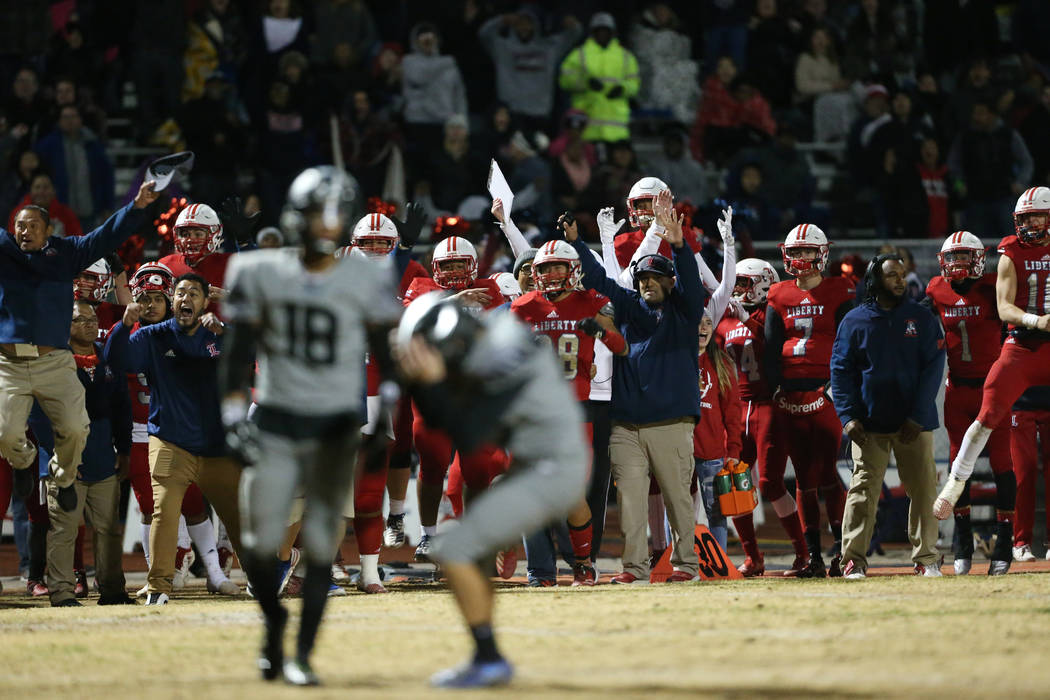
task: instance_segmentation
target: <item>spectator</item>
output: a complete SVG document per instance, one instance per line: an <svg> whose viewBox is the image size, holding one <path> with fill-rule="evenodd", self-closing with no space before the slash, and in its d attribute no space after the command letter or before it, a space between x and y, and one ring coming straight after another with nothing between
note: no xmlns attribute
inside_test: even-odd
<svg viewBox="0 0 1050 700"><path fill-rule="evenodd" d="M436 25L421 22L413 28L411 38L412 51L402 60L403 119L405 123L407 142L415 163L421 162L419 158L440 144L442 131L447 121L454 115L467 115L468 107L463 81L455 60L450 56L441 54L441 37Z"/></svg>
<svg viewBox="0 0 1050 700"><path fill-rule="evenodd" d="M593 166L598 164L598 155L594 144L584 140L582 135L588 121L587 115L580 110L570 109L565 114L562 120L562 130L550 145L548 149L548 156L555 159L571 145L577 142L581 143L583 151L589 163Z"/></svg>
<svg viewBox="0 0 1050 700"><path fill-rule="evenodd" d="M84 86L89 94L92 86L98 83L103 70L103 54L95 47L88 46L85 40L83 28L75 12L69 18L63 28L52 36L48 55L47 68L49 79L56 83L56 102L58 102L57 85L62 77L68 78L75 85ZM85 96L93 101L95 96L90 94Z"/></svg>
<svg viewBox="0 0 1050 700"><path fill-rule="evenodd" d="M39 399L56 432L55 452L49 467L56 486L58 503L67 511L74 510L77 498L73 484L90 425L84 407L83 388L72 369L68 352L69 327L65 315L72 304L74 275L113 250L148 219L143 209L158 198L152 182L142 185L134 201L116 213L100 227L86 236L62 239L49 238L52 230L47 212L31 205L17 215L14 235L0 230L0 357L0 454L14 467L14 497L24 499L32 489L38 450L26 440L25 427L33 398Z"/></svg>
<svg viewBox="0 0 1050 700"><path fill-rule="evenodd" d="M940 149L937 140L931 137L925 139L920 148L920 161L918 165L919 174L926 197L927 225L927 237L939 240L947 236L951 229L951 220L949 196L948 167L940 160Z"/></svg>
<svg viewBox="0 0 1050 700"><path fill-rule="evenodd" d="M672 119L689 124L695 117L695 107L700 96L699 85L699 67L693 57L692 39L686 32L678 15L665 2L656 2L649 5L631 28L630 41L638 59L641 85L638 97L639 106L648 110L669 111Z"/></svg>
<svg viewBox="0 0 1050 700"><path fill-rule="evenodd" d="M15 230L15 219L19 211L27 205L31 204L42 208L48 212L53 228L52 235L62 238L82 235L83 231L79 220L72 209L58 200L50 176L43 172L39 172L32 177L30 190L17 204L11 211L8 223L8 230Z"/></svg>
<svg viewBox="0 0 1050 700"><path fill-rule="evenodd" d="M672 211L670 192L663 191L654 206L656 221L667 230L660 236L672 246L673 261L659 255L643 257L635 269L635 291L626 290L608 277L578 235L575 225L564 226L566 237L579 253L584 286L609 296L615 308L614 322L629 344L627 356L614 356L613 390L610 414L613 424L610 442L612 473L617 485L621 524L624 537L623 572L612 580L623 585L648 580L650 564L646 533L650 473L654 475L661 489L671 523L674 569L669 582L696 580L699 561L693 546L695 517L689 489L693 474L692 435L700 413L700 395L698 379L698 331L708 293L703 287L692 251L684 243L680 217Z"/></svg>
<svg viewBox="0 0 1050 700"><path fill-rule="evenodd" d="M22 67L16 74L13 82L11 95L7 100L4 106L4 112L12 132L20 139L24 139L28 136L30 140L25 142L27 144L39 137L38 123L43 120L47 111L47 105L39 90L39 81L36 71L29 67Z"/></svg>
<svg viewBox="0 0 1050 700"><path fill-rule="evenodd" d="M292 90L288 84L278 80L270 84L266 114L266 120L259 136L258 175L260 194L266 205L263 215L264 224L275 225L289 186L295 176L313 159L312 140L311 135L306 128L304 116L299 106L292 99Z"/></svg>
<svg viewBox="0 0 1050 700"><path fill-rule="evenodd" d="M906 298L905 265L895 254L877 256L869 266L865 279L866 301L847 313L838 327L831 362L831 388L833 401L844 430L853 442L852 454L854 469L846 499L843 524L842 560L846 579L864 578L868 563L866 555L874 528L879 496L892 449L902 483L911 499L908 532L916 574L940 577L937 548L938 529L932 508L937 486L936 469L933 456L933 431L939 426L936 399L944 371L943 337L937 320L929 310Z"/></svg>
<svg viewBox="0 0 1050 700"><path fill-rule="evenodd" d="M868 80L875 79L884 80L894 73L894 58L910 57L911 41L908 23L894 16L894 9L889 2L876 0L861 0L859 12L847 29L844 58L844 73L850 77Z"/></svg>
<svg viewBox="0 0 1050 700"><path fill-rule="evenodd" d="M74 595L74 543L82 517L86 516L94 531L94 548L96 572L100 596L98 605L135 604L126 592L122 563L122 530L119 513L121 481L127 478L130 462L132 419L126 377L122 374L114 373L101 357L101 344L95 342L99 330L94 308L84 301L73 304L73 320L70 332L70 344L76 363L76 374L83 388L90 430L78 469L75 484L77 499L76 508L69 512L59 504L57 487L52 483L48 488L48 511L50 526L47 537L47 585L53 607L80 606Z"/></svg>
<svg viewBox="0 0 1050 700"><path fill-rule="evenodd" d="M1000 88L992 83L992 74L986 58L980 57L971 62L961 83L955 86L942 121L947 139L951 140L970 123L974 105L978 102L984 102L993 106L997 105L1001 94Z"/></svg>
<svg viewBox="0 0 1050 700"><path fill-rule="evenodd" d="M798 220L814 222L816 213L813 208L813 200L816 184L806 158L797 148L797 133L800 128L796 120L786 119L779 126L775 138L767 144L745 148L727 165L731 173L737 171L742 164L751 163L760 165L762 176L761 195L773 209L774 218L764 224L778 231L790 229ZM766 235L772 231L766 227Z"/></svg>
<svg viewBox="0 0 1050 700"><path fill-rule="evenodd" d="M1022 138L1014 129L1003 123L989 103L980 101L973 105L970 127L958 135L952 145L947 162L956 192L964 202L963 225L967 230L995 235L1009 229L1012 216L1014 198L1027 188L1033 173L1033 160Z"/></svg>
<svg viewBox="0 0 1050 700"><path fill-rule="evenodd" d="M812 31L807 49L799 54L795 67L795 86L800 107L813 116L813 140L824 143L844 139L848 133L856 112L854 96L847 90L850 82L843 78L834 44L827 29L819 26Z"/></svg>
<svg viewBox="0 0 1050 700"><path fill-rule="evenodd" d="M555 158L553 166L553 183L552 190L557 198L556 204L559 211L571 210L578 219L585 215L593 217L594 204L604 204L594 201L592 191L594 168L588 158L582 140L574 140Z"/></svg>
<svg viewBox="0 0 1050 700"><path fill-rule="evenodd" d="M782 237L782 228L778 226L780 217L771 205L764 189L765 174L761 165L756 162L747 162L742 165L736 175L731 172L727 182L726 199L734 211L734 225L736 234L742 245L747 246L754 240L775 240Z"/></svg>
<svg viewBox="0 0 1050 700"><path fill-rule="evenodd" d="M206 81L217 72L232 81L237 77L245 59L246 47L245 29L241 17L230 0L205 0L202 7L196 12L188 26L186 65L187 78L184 84L182 97L184 101L200 97L206 89Z"/></svg>
<svg viewBox="0 0 1050 700"><path fill-rule="evenodd" d="M229 108L228 93L230 85L222 73L216 72L208 77L202 96L186 103L183 112L182 123L188 149L195 152L194 166L190 174L191 190L197 201L221 202L228 196L235 194L238 169L245 147L243 125Z"/></svg>
<svg viewBox="0 0 1050 700"><path fill-rule="evenodd" d="M637 59L615 39L616 25L614 18L607 11L593 14L589 24L590 35L582 45L572 50L561 65L559 85L571 95L573 108L583 111L588 117L588 122L582 137L589 141L614 142L630 138L629 124L630 108L628 101L638 94L640 84Z"/></svg>
<svg viewBox="0 0 1050 700"><path fill-rule="evenodd" d="M394 200L402 203L406 201L402 138L396 124L385 115L376 111L372 104L370 94L364 90L356 90L353 94L346 113L341 120L341 130L343 145L343 156L350 171L354 173L366 196L381 196L385 201Z"/></svg>
<svg viewBox="0 0 1050 700"><path fill-rule="evenodd" d="M474 137L475 149L482 157L496 159L502 167L507 167L506 160L510 140L514 133L519 131L518 123L511 113L508 105L502 102L496 102L487 112L479 133Z"/></svg>
<svg viewBox="0 0 1050 700"><path fill-rule="evenodd" d="M509 152L511 171L508 177L508 183L515 196L513 206L514 211L531 210L533 219L543 225L553 220L554 216L551 188L551 170L549 164L538 154L546 151L547 138L540 132L527 136L519 130L511 138Z"/></svg>
<svg viewBox="0 0 1050 700"><path fill-rule="evenodd" d="M888 92L884 86L876 84L867 87L863 104L863 114L856 119L851 129L848 143L847 160L854 179L860 187L869 187L873 185L882 168L886 140L890 131L889 127L893 118L889 109Z"/></svg>
<svg viewBox="0 0 1050 700"><path fill-rule="evenodd" d="M665 128L662 140L662 151L647 160L643 169L647 175L656 177L665 182L679 201L687 201L698 207L707 203L710 198L708 191L707 175L703 167L688 152L688 134L681 124L672 124Z"/></svg>
<svg viewBox="0 0 1050 700"><path fill-rule="evenodd" d="M720 166L742 147L762 143L775 133L776 127L769 104L755 88L753 81L747 75L737 75L727 86L716 76L712 76L705 85L705 97L693 129L694 146L698 137L702 141L704 158ZM725 69L724 75L729 75L730 71ZM724 72L721 64L718 73Z"/></svg>
<svg viewBox="0 0 1050 700"><path fill-rule="evenodd" d="M90 131L84 128L79 110L76 106L69 105L62 108L57 129L36 144L35 149L52 174L59 199L67 203L77 215L84 229L92 228L96 221L107 215L112 209L115 195L114 170L104 147Z"/></svg>
<svg viewBox="0 0 1050 700"><path fill-rule="evenodd" d="M796 34L802 41L799 49L804 52L810 45L810 38L817 29L822 29L826 31L833 44L840 44L845 34L841 26L828 13L828 0L803 0L797 12L791 21L793 27L797 27Z"/></svg>
<svg viewBox="0 0 1050 700"><path fill-rule="evenodd" d="M477 193L484 183L487 163L480 160L470 149L469 134L466 117L457 115L449 118L444 128L445 135L442 148L430 156L427 167L423 171L427 176L418 182L416 188L416 198L429 194L434 206L445 212L456 212L461 202L469 195Z"/></svg>
<svg viewBox="0 0 1050 700"><path fill-rule="evenodd" d="M54 91L54 103L45 117L41 121L40 133L45 135L50 133L57 126L62 108L72 105L79 109L86 127L100 140L104 138L106 126L106 113L90 98L80 99L80 92L76 83L71 77L61 77L55 80Z"/></svg>
<svg viewBox="0 0 1050 700"><path fill-rule="evenodd" d="M0 212L11 212L17 204L29 191L33 177L42 169L40 159L35 151L28 149L14 154L11 159L10 164L0 176Z"/></svg>
<svg viewBox="0 0 1050 700"><path fill-rule="evenodd" d="M931 72L923 72L918 77L916 83L916 89L912 96L916 113L929 117L937 134L944 134L943 126L947 103L945 95L941 91L936 79Z"/></svg>
<svg viewBox="0 0 1050 700"><path fill-rule="evenodd" d="M480 26L478 38L495 65L498 98L506 104L522 127L531 132L537 130L550 131L553 108L553 93L559 62L584 33L582 27L573 15L564 15L562 31L544 36L539 18L532 6L525 6L515 14L504 14L493 17Z"/></svg>
<svg viewBox="0 0 1050 700"><path fill-rule="evenodd" d="M791 101L791 72L795 64L794 39L788 21L778 10L777 0L756 0L754 13L748 23L749 31L747 55L748 73L753 76L757 89L767 98L772 106L778 109L788 107Z"/></svg>
<svg viewBox="0 0 1050 700"><path fill-rule="evenodd" d="M184 55L186 44L186 9L183 0L157 0L152 2L134 4L134 19L130 34L131 43L130 66L134 80L139 113L138 125L142 139L158 141L170 126L160 129L162 122L171 122L179 107L184 76Z"/></svg>
<svg viewBox="0 0 1050 700"><path fill-rule="evenodd" d="M219 406L217 367L222 348L222 324L214 314L205 314L209 290L208 282L192 272L178 278L173 301L173 318L146 326L129 335L130 329L138 319L142 308L136 304L129 305L122 321L112 328L103 357L120 372L144 373L150 387L150 470L153 477L154 513L150 534L150 567L147 580L147 605L166 604L172 591L178 526L183 497L190 482L196 482L223 522L234 548L240 550L238 498L240 467L231 457L227 457ZM188 361L173 364L164 357L173 350Z"/></svg>
<svg viewBox="0 0 1050 700"><path fill-rule="evenodd" d="M704 70L710 73L715 71L723 57L729 57L735 66L744 66L747 58L748 32L748 24L751 3L744 0L722 0L716 3L704 3L704 13L703 18L705 55L704 60Z"/></svg>
<svg viewBox="0 0 1050 700"><path fill-rule="evenodd" d="M315 65L314 70L317 76L315 91L315 102L321 111L338 113L348 101L352 92L369 89L369 83L360 67L352 64L353 54L350 43L340 42L334 47L332 60L324 64Z"/></svg>
<svg viewBox="0 0 1050 700"><path fill-rule="evenodd" d="M362 0L321 0L313 5L316 29L311 57L314 63L330 63L336 60L337 54L343 54L343 60L346 65L356 68L367 63L379 38L371 13Z"/></svg>
<svg viewBox="0 0 1050 700"><path fill-rule="evenodd" d="M384 109L394 106L400 111L400 103L402 99L403 55L403 49L401 45L396 43L385 43L380 49L371 65L371 82L377 108Z"/></svg>

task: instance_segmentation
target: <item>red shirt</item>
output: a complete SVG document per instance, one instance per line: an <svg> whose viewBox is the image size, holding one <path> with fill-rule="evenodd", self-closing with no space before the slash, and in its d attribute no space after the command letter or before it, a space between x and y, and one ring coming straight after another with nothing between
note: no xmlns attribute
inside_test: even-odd
<svg viewBox="0 0 1050 700"><path fill-rule="evenodd" d="M640 229L618 234L614 240L614 249L617 260L621 268L627 268L631 261L632 257L645 237L647 231ZM687 233L684 237L686 242L694 253L699 253L702 249L700 238L703 232L699 229L694 229L692 233ZM661 241L658 251L659 254L671 259L672 253L670 246L666 241Z"/></svg>
<svg viewBox="0 0 1050 700"><path fill-rule="evenodd" d="M949 281L940 276L930 279L926 292L941 320L945 333L949 371L951 375L966 378L984 378L999 355L1002 331L1002 324L998 316L995 293L996 273L987 273L977 280L967 292L961 295L954 290Z"/></svg>
<svg viewBox="0 0 1050 700"><path fill-rule="evenodd" d="M743 322L734 317L725 317L718 327L718 333L724 337L724 346L736 368L740 399L750 401L769 401L772 397L772 392L768 385L762 358L765 345L765 307L754 310L747 322Z"/></svg>
<svg viewBox="0 0 1050 700"><path fill-rule="evenodd" d="M576 330L576 323L585 318L593 318L610 300L593 290L573 291L562 301L552 302L539 291L532 291L511 302L511 311L531 326L533 331L549 339L560 361L566 380L571 381L579 401L586 401L590 395L595 339L582 331Z"/></svg>
<svg viewBox="0 0 1050 700"><path fill-rule="evenodd" d="M56 196L47 207L48 214L51 220L60 224L56 229L61 228L61 237L79 236L84 235L81 224L73 209L59 201ZM32 203L30 195L27 193L10 212L8 227L9 231L14 232L14 221L18 212L27 205ZM59 231L55 230L55 235L59 235Z"/></svg>
<svg viewBox="0 0 1050 700"><path fill-rule="evenodd" d="M425 294L436 291L449 291L437 285L432 278L426 276L413 278L403 296L402 300L405 307L417 298ZM478 278L470 285L469 289L481 289L489 293L492 300L484 309L487 311L502 305L505 301L497 283L493 280L488 278Z"/></svg>
<svg viewBox="0 0 1050 700"><path fill-rule="evenodd" d="M742 413L736 373L730 372L730 385L724 395L720 390L720 385L716 368L713 363L710 353L705 352L699 355L699 378L701 397L700 421L696 425L693 435L694 449L694 457L707 460L730 457L738 459L741 451L741 437L743 430Z"/></svg>
<svg viewBox="0 0 1050 700"><path fill-rule="evenodd" d="M851 303L855 295L854 284L844 277L825 277L814 289L806 291L799 288L794 280L788 280L773 284L768 294L767 308L776 312L784 326L784 341L780 350L781 374L784 379L827 379L830 375L829 367L836 330L836 313L843 304Z"/></svg>
<svg viewBox="0 0 1050 700"><path fill-rule="evenodd" d="M425 268L415 260L410 260L402 276L399 287L399 298L403 299L413 281L418 278L428 278ZM378 396L380 377L378 368L371 359L371 353L367 353L366 358L366 370L367 396Z"/></svg>
<svg viewBox="0 0 1050 700"><path fill-rule="evenodd" d="M1050 313L1050 285L1047 280L1050 275L1050 245L1022 245L1015 234L1002 239L998 247L998 252L1010 258L1015 268L1017 282L1014 304L1025 312L1040 316ZM1010 323L1011 330L1018 327Z"/></svg>
<svg viewBox="0 0 1050 700"><path fill-rule="evenodd" d="M108 335L110 329L118 322L122 319L125 308L123 305L115 304L108 302L101 302L94 307L98 321L99 334L98 335L99 340L104 340Z"/></svg>
<svg viewBox="0 0 1050 700"><path fill-rule="evenodd" d="M930 238L943 238L949 234L949 202L947 178L947 166L943 165L932 169L920 164L918 168L921 180L926 194L928 207L928 234Z"/></svg>

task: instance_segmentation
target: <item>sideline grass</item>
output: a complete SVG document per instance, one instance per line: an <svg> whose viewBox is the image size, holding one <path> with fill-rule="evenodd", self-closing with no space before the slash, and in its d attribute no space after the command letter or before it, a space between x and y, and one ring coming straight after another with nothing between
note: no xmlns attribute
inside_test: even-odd
<svg viewBox="0 0 1050 700"><path fill-rule="evenodd" d="M498 642L519 671L514 683L498 696L615 697L694 697L707 694L722 697L878 697L922 694L935 697L1046 697L1050 692L1050 578L1034 573L995 578L974 576L933 580L906 576L873 578L863 581L746 581L618 588L607 584L590 590L503 588L496 594ZM163 608L86 606L80 609L0 609L0 697L261 698L299 696L304 692L258 681L253 662L262 631L254 600L229 601L194 593ZM404 587L386 596L355 595L330 601L314 663L326 686L308 697L450 697L448 692L431 693L424 683L432 672L463 660L471 646L449 595L441 588Z"/></svg>

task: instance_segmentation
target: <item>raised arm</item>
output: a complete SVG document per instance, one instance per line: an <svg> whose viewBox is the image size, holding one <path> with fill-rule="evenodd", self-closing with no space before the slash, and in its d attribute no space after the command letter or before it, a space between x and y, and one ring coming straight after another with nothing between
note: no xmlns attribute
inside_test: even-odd
<svg viewBox="0 0 1050 700"><path fill-rule="evenodd" d="M493 200L491 211L499 224L511 247L513 256L516 258L531 247L524 236L516 226L508 213L504 211L502 200L498 198Z"/></svg>
<svg viewBox="0 0 1050 700"><path fill-rule="evenodd" d="M721 282L712 292L707 309L716 326L720 321L728 305L735 287L736 275L735 269L736 265L735 239L732 232L732 206L723 211L723 218L719 220L717 225L723 241L723 268ZM698 253L695 257L702 261L702 256ZM708 267L704 264L701 270L701 276L703 270Z"/></svg>
<svg viewBox="0 0 1050 700"><path fill-rule="evenodd" d="M74 266L75 273L85 269L95 261L114 251L140 227L146 220L145 208L157 199L160 194L153 189L155 182L149 181L142 184L133 202L118 210L100 226L86 235L69 239L75 245Z"/></svg>
<svg viewBox="0 0 1050 700"><path fill-rule="evenodd" d="M130 329L138 319L141 309L140 305L133 303L127 306L123 319L114 326L108 335L103 353L103 360L118 372L135 374L146 371L149 363L150 344L148 331L141 329L134 334L130 334Z"/></svg>

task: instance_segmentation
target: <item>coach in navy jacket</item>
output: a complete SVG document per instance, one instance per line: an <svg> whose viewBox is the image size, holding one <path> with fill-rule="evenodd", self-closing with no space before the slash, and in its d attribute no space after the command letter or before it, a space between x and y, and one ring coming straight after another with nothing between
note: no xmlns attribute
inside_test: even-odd
<svg viewBox="0 0 1050 700"><path fill-rule="evenodd" d="M55 429L57 444L49 467L57 489L57 501L66 512L75 509L77 497L73 485L89 431L89 419L84 406L84 390L76 375L74 359L68 348L74 277L96 260L113 251L147 221L146 207L158 198L152 181L142 184L134 201L115 213L101 227L82 237L60 238L53 236L48 211L29 204L16 215L14 234L0 228L0 453L14 468L14 497L24 499L32 489L34 478L30 467L37 462L37 450L25 439L25 426L34 398L40 401Z"/></svg>
<svg viewBox="0 0 1050 700"><path fill-rule="evenodd" d="M624 571L613 579L618 583L629 583L649 577L649 553L646 532L648 517L648 488L650 471L659 483L670 518L673 536L672 581L687 581L698 576L699 560L693 547L695 516L689 489L692 479L692 434L699 417L698 342L700 324L707 296L691 249L683 243L681 223L672 210L669 192L656 201L657 220L666 228L663 237L672 245L673 264L661 255L642 257L635 269L635 292L621 287L606 274L577 235L575 224L563 225L567 238L580 256L584 286L608 296L614 305L614 322L628 343L627 356L614 356L610 448L611 472L616 482L625 547L623 557Z"/></svg>
<svg viewBox="0 0 1050 700"><path fill-rule="evenodd" d="M940 575L936 565L937 522L931 511L936 488L932 431L938 427L936 399L945 368L945 354L940 326L931 311L907 298L906 270L900 257L882 254L870 263L864 282L866 300L846 314L838 328L831 361L831 395L844 429L851 439L854 468L846 502L843 524L842 560L845 574L862 575L867 567L866 555L875 523L877 505L891 449L894 453L900 478L910 498L909 533L917 573L933 576Z"/></svg>

